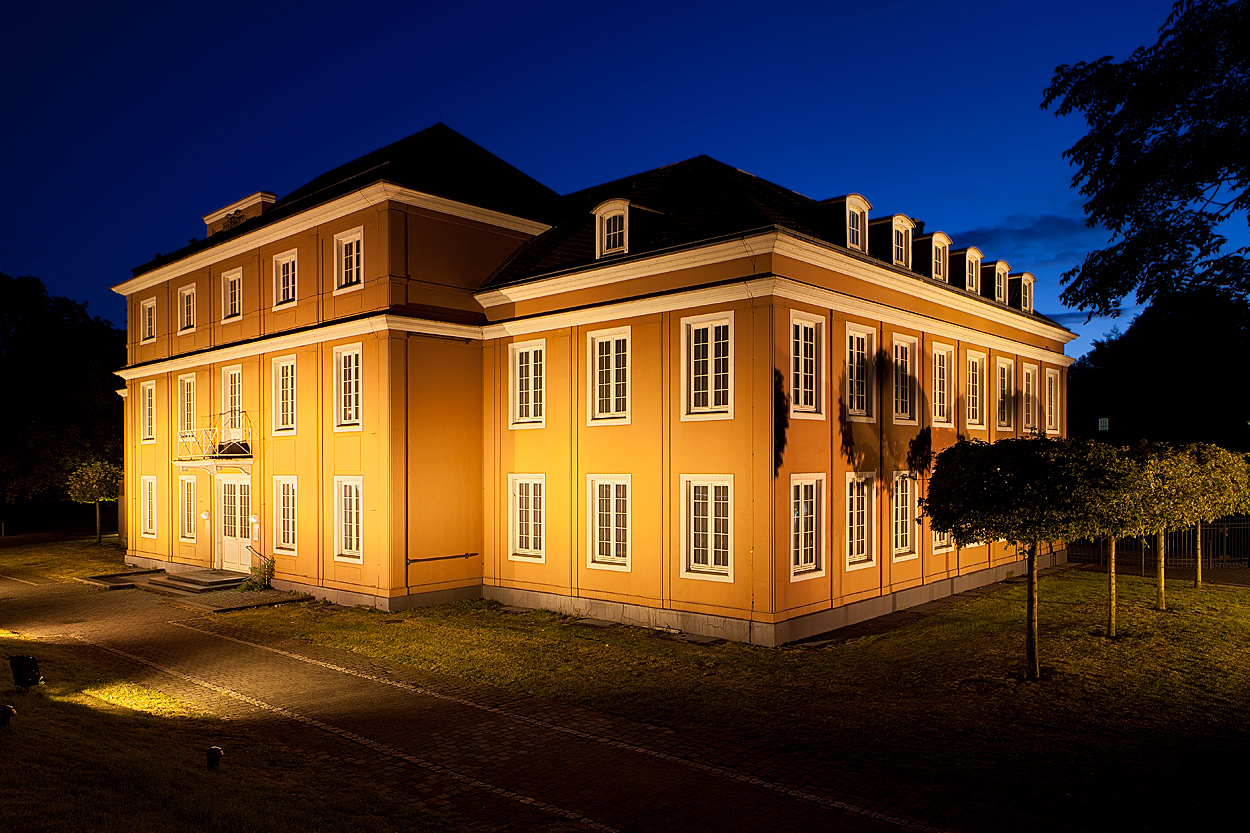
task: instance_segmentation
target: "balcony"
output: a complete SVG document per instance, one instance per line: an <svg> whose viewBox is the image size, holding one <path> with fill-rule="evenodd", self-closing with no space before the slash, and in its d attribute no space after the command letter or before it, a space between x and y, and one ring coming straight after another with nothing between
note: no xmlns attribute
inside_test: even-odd
<svg viewBox="0 0 1250 833"><path fill-rule="evenodd" d="M250 473L252 461L253 435L252 421L249 413L241 410L232 410L201 419L201 425L191 430L179 430L178 435L178 451L173 463L183 469L193 468L209 470L214 473L223 470L235 470Z"/></svg>

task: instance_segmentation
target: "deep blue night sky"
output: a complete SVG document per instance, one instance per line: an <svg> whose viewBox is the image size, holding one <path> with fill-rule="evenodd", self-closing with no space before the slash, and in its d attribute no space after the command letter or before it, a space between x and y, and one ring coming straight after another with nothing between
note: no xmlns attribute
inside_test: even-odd
<svg viewBox="0 0 1250 833"><path fill-rule="evenodd" d="M1106 236L1084 228L1079 196L1069 186L1072 170L1060 154L1083 133L1083 123L1038 109L1055 65L1128 53L1155 40L1172 0L1059 0L1030 4L991 2L793 3L343 4L312 1L295 3L169 4L26 4L6 11L7 44L0 58L7 98L0 147L0 273L41 276L53 293L89 302L91 312L123 324L123 300L107 288L130 277L130 268L205 234L201 216L262 188L282 195L320 173L441 120L562 194L703 153L817 199L859 191L874 204L873 216L906 212L954 239L1038 276L1036 307L1084 335L1067 349L1078 356L1110 325L1061 308L1059 275Z"/></svg>

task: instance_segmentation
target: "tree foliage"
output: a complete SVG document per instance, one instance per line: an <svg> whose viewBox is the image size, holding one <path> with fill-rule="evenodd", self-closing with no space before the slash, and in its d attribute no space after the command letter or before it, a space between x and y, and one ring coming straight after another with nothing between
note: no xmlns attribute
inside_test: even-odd
<svg viewBox="0 0 1250 833"><path fill-rule="evenodd" d="M1153 46L1137 48L1128 59L1116 63L1112 57L1057 67L1041 106L1064 116L1082 112L1089 131L1064 154L1078 168L1072 182L1088 200L1084 206L1088 226L1106 228L1111 234L1107 247L1089 253L1081 265L1065 274L1064 304L1102 315L1116 315L1120 299L1135 291L1139 302L1166 297L1202 285L1219 285L1243 296L1250 293L1250 246L1231 249L1219 226L1230 218L1242 223L1250 218L1250 156L1246 152L1246 136L1250 134L1250 40L1243 35L1249 29L1248 0L1179 0Z"/></svg>
<svg viewBox="0 0 1250 833"><path fill-rule="evenodd" d="M121 462L123 400L115 393L120 384L114 373L125 361L125 334L100 317L90 317L84 304L49 294L40 279L0 274L0 375L10 396L0 410L0 502L65 499L68 475L81 465L94 459Z"/></svg>
<svg viewBox="0 0 1250 833"><path fill-rule="evenodd" d="M95 460L82 465L70 474L67 481L67 494L71 500L82 503L95 503L101 501L116 501L118 497L118 490L123 474L122 469L114 464L99 460Z"/></svg>

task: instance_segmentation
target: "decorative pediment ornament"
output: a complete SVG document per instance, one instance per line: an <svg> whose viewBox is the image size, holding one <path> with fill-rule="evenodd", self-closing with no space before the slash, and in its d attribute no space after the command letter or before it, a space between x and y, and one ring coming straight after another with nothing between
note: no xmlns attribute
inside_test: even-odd
<svg viewBox="0 0 1250 833"><path fill-rule="evenodd" d="M243 214L241 210L235 210L223 218L222 223L222 231L231 229L241 224L247 219Z"/></svg>

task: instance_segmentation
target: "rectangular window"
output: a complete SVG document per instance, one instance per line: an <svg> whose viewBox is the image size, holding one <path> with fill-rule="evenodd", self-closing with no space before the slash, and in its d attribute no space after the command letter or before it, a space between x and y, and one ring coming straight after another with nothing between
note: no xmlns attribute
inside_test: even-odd
<svg viewBox="0 0 1250 833"><path fill-rule="evenodd" d="M362 557L363 512L362 499L362 477L334 477L335 497L335 543L336 559L360 562Z"/></svg>
<svg viewBox="0 0 1250 833"><path fill-rule="evenodd" d="M719 419L732 418L732 313L682 319L683 337L683 373L685 377L683 419Z"/></svg>
<svg viewBox="0 0 1250 833"><path fill-rule="evenodd" d="M542 428L545 424L545 340L511 344L509 348L511 387L511 427L530 428Z"/></svg>
<svg viewBox="0 0 1250 833"><path fill-rule="evenodd" d="M296 299L297 261L297 250L293 250L274 257L273 261L274 279L274 307L294 303Z"/></svg>
<svg viewBox="0 0 1250 833"><path fill-rule="evenodd" d="M625 214L612 214L604 217L604 237L603 252L607 253L625 250Z"/></svg>
<svg viewBox="0 0 1250 833"><path fill-rule="evenodd" d="M1037 366L1025 365L1023 369L1023 413L1024 429L1029 430L1037 430L1037 420Z"/></svg>
<svg viewBox="0 0 1250 833"><path fill-rule="evenodd" d="M948 425L952 423L953 359L953 350L949 346L934 344L933 349L932 395L933 407L933 421L935 425Z"/></svg>
<svg viewBox="0 0 1250 833"><path fill-rule="evenodd" d="M933 278L940 280L945 280L946 270L947 247L935 244L933 250Z"/></svg>
<svg viewBox="0 0 1250 833"><path fill-rule="evenodd" d="M863 235L864 217L863 212L856 210L851 210L848 214L848 247L863 250Z"/></svg>
<svg viewBox="0 0 1250 833"><path fill-rule="evenodd" d="M509 474L510 503L510 559L536 559L543 560L545 555L545 474Z"/></svg>
<svg viewBox="0 0 1250 833"><path fill-rule="evenodd" d="M1045 409L1046 419L1046 432L1051 433L1057 433L1060 429L1060 413L1059 409L1060 383L1060 375L1058 370L1046 369Z"/></svg>
<svg viewBox="0 0 1250 833"><path fill-rule="evenodd" d="M588 475L588 494L589 566L628 569L630 558L630 475Z"/></svg>
<svg viewBox="0 0 1250 833"><path fill-rule="evenodd" d="M848 416L872 419L874 395L873 384L874 377L872 361L875 347L875 334L870 331L853 329L848 326L847 331L846 386L846 403Z"/></svg>
<svg viewBox="0 0 1250 833"><path fill-rule="evenodd" d="M196 292L194 284L179 289L179 334L188 333L194 331L196 324Z"/></svg>
<svg viewBox="0 0 1250 833"><path fill-rule="evenodd" d="M242 316L242 268L233 270L222 275L223 287L223 321Z"/></svg>
<svg viewBox="0 0 1250 833"><path fill-rule="evenodd" d="M1000 302L1006 302L1006 294L1007 272L1000 270L996 270L995 277L995 299Z"/></svg>
<svg viewBox="0 0 1250 833"><path fill-rule="evenodd" d="M791 415L803 418L819 417L823 415L823 388L824 384L823 349L824 318L791 311L790 315L791 331Z"/></svg>
<svg viewBox="0 0 1250 833"><path fill-rule="evenodd" d="M984 383L985 357L981 354L967 353L967 372L965 396L966 400L966 422L969 427L983 427L985 419L984 412Z"/></svg>
<svg viewBox="0 0 1250 833"><path fill-rule="evenodd" d="M630 327L619 329L594 332L588 334L589 361L591 370L589 383L590 413L592 422L629 423L630 385Z"/></svg>
<svg viewBox="0 0 1250 833"><path fill-rule="evenodd" d="M140 492L140 515L141 533L142 537L156 538L156 478L152 476L142 476Z"/></svg>
<svg viewBox="0 0 1250 833"><path fill-rule="evenodd" d="M180 440L189 441L193 439L196 425L196 374L189 374L178 377L179 401L179 418L178 427Z"/></svg>
<svg viewBox="0 0 1250 833"><path fill-rule="evenodd" d="M875 510L875 476L871 473L853 473L847 473L846 536L847 547L846 556L848 569L859 569L873 564L875 560L875 539L873 530Z"/></svg>
<svg viewBox="0 0 1250 833"><path fill-rule="evenodd" d="M1022 310L1031 314L1033 306L1033 285L1031 281L1027 280L1021 280L1021 298Z"/></svg>
<svg viewBox="0 0 1250 833"><path fill-rule="evenodd" d="M917 557L915 511L916 495L915 482L910 472L895 472L893 480L892 509L893 523L893 556L896 561Z"/></svg>
<svg viewBox="0 0 1250 833"><path fill-rule="evenodd" d="M970 257L967 262L967 289L975 294L980 294L980 278L979 261Z"/></svg>
<svg viewBox="0 0 1250 833"><path fill-rule="evenodd" d="M196 479L194 475L184 475L179 477L179 504L180 510L179 537L182 542L195 542L198 520L196 492Z"/></svg>
<svg viewBox="0 0 1250 833"><path fill-rule="evenodd" d="M732 581L732 475L682 475L684 492L683 533L684 560L683 577Z"/></svg>
<svg viewBox="0 0 1250 833"><path fill-rule="evenodd" d="M356 344L335 348L334 354L335 375L334 380L335 414L335 429L360 430L362 418L362 345Z"/></svg>
<svg viewBox="0 0 1250 833"><path fill-rule="evenodd" d="M294 432L296 425L296 358L292 356L274 359L272 365L273 379L274 419L273 432Z"/></svg>
<svg viewBox="0 0 1250 833"><path fill-rule="evenodd" d="M997 428L1012 428L1014 412L1014 372L1013 363L1007 360L998 359L996 363L997 388L996 405Z"/></svg>
<svg viewBox="0 0 1250 833"><path fill-rule="evenodd" d="M914 422L916 418L915 402L916 398L916 370L914 362L916 343L915 339L896 338L893 347L893 372L894 416L895 422Z"/></svg>
<svg viewBox="0 0 1250 833"><path fill-rule="evenodd" d="M894 231L894 264L902 266L907 266L907 256L909 247L907 241L908 236L906 230L897 228Z"/></svg>
<svg viewBox="0 0 1250 833"><path fill-rule="evenodd" d="M141 341L149 341L155 339L156 335L156 298L151 298L141 302L140 311Z"/></svg>
<svg viewBox="0 0 1250 833"><path fill-rule="evenodd" d="M825 474L795 474L790 477L791 495L791 561L792 577L809 576L823 572L824 557Z"/></svg>
<svg viewBox="0 0 1250 833"><path fill-rule="evenodd" d="M293 476L275 476L273 480L274 486L274 549L288 555L293 555L296 549L297 527L297 478Z"/></svg>
<svg viewBox="0 0 1250 833"><path fill-rule="evenodd" d="M944 532L932 531L933 551L938 552L948 551L954 548L953 535L949 532Z"/></svg>
<svg viewBox="0 0 1250 833"><path fill-rule="evenodd" d="M156 384L154 380L140 384L139 410L140 432L141 442L155 442Z"/></svg>
<svg viewBox="0 0 1250 833"><path fill-rule="evenodd" d="M363 278L363 228L357 228L350 231L341 233L335 236L335 292L346 291L362 286Z"/></svg>
<svg viewBox="0 0 1250 833"><path fill-rule="evenodd" d="M240 431L243 426L242 379L242 366L223 368L223 394L224 414L223 427L232 431ZM240 439L239 435L235 434L225 439Z"/></svg>

